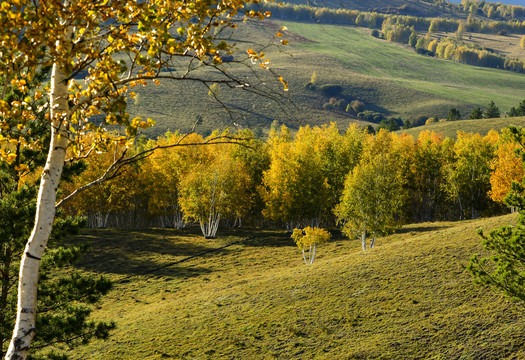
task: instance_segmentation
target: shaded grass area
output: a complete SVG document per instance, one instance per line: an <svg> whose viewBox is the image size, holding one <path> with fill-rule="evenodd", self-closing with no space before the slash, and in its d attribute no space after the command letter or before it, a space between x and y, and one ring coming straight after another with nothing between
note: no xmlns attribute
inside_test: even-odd
<svg viewBox="0 0 525 360"><path fill-rule="evenodd" d="M366 253L361 252L359 241L346 239L336 232L332 241L319 249L317 261L311 266L304 265L299 251L283 231L232 231L218 240L205 240L193 231L156 230L148 231L106 231L87 232L82 237L93 240L93 252L90 260L81 264L85 270L105 273L118 282L95 313L96 318L116 320L118 328L108 341L91 344L71 354L74 359L165 359L512 359L525 358L525 326L521 307L491 291L473 284L470 275L465 269L471 255L480 251L480 239L475 232L479 227L491 229L502 224L515 222L514 215L475 221L415 224L403 228L398 234L378 239L377 247ZM196 255L201 255L166 268L171 272L147 273L150 269ZM220 251L202 252L223 247Z"/></svg>

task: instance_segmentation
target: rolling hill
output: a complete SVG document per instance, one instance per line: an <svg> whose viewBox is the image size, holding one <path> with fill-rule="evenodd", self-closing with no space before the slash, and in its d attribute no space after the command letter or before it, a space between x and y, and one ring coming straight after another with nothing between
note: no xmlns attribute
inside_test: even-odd
<svg viewBox="0 0 525 360"><path fill-rule="evenodd" d="M480 252L479 226L487 230L516 220L514 214L495 218L452 223L426 223L406 226L397 234L379 239L376 248L363 254L357 240L347 240L336 234L334 240L318 249L318 258L312 266L304 265L299 251L284 232L238 230L227 234L216 240L205 240L193 230L180 231L155 229L146 231L102 230L86 232L76 240L86 239L92 242L92 250L80 267L87 271L108 276L117 283L94 314L95 318L116 320L118 328L108 341L90 344L71 353L71 359L299 359L517 359L525 357L525 328L522 308L496 293L474 284L466 267L472 254Z"/></svg>
<svg viewBox="0 0 525 360"><path fill-rule="evenodd" d="M344 99L349 102L356 99L364 102L368 110L380 112L387 116L395 115L410 120L419 115L445 117L450 107L456 107L466 116L473 108L494 101L502 111L507 111L525 98L525 75L494 69L476 67L419 55L409 48L371 37L367 29L342 26L279 21L242 25L241 32L246 38L258 43L264 43L283 25L289 27L284 36L291 41L285 49L269 47L266 52L272 63L272 69L289 82L290 92L285 94L291 101L280 106L266 98L254 97L242 92L234 92L222 87L219 97L234 113L232 118L208 96L208 89L200 84L162 83L158 86L149 86L138 90L139 98L129 107L132 115L157 119L157 125L148 132L152 137L169 130L190 129L199 115L204 121L196 130L205 133L213 129L230 125L234 122L242 127L268 129L275 120L293 129L307 124L316 125L337 122L341 128L346 128L350 122L356 121L355 116L343 111L328 110L323 107L331 98L320 91L306 89L305 85L316 72L318 88L327 84L335 84L342 87L342 92L334 99ZM274 85L274 92L283 94L281 84L270 78L259 80ZM247 70L235 69L240 74L253 79L253 75ZM239 42L239 47L247 47L246 42Z"/></svg>
<svg viewBox="0 0 525 360"><path fill-rule="evenodd" d="M495 4L500 3L504 4L513 5L523 6L525 5L523 1L524 0L500 0L502 1L498 1L492 2ZM449 2L456 3L461 3L461 0L448 0Z"/></svg>
<svg viewBox="0 0 525 360"><path fill-rule="evenodd" d="M421 127L417 127L406 130L401 130L397 132L400 133L405 132L415 137L416 139L420 132L426 130L433 131L437 133L441 133L446 137L456 138L458 130L459 131L468 133L475 132L485 136L490 130L498 131L511 125L525 127L525 117L515 117L513 118L481 119L474 120L446 121L429 124Z"/></svg>

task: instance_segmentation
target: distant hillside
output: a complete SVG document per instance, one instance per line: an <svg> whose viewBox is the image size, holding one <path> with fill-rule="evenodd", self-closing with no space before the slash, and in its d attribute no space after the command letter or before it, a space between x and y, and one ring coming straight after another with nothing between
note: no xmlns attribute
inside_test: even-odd
<svg viewBox="0 0 525 360"><path fill-rule="evenodd" d="M432 0L379 0L288 0L285 2L300 5L309 5L319 7L336 8L366 11L373 11L383 13L387 13L403 15L424 16L459 17L467 16L456 11L456 6L452 7L447 4L436 5Z"/></svg>
<svg viewBox="0 0 525 360"><path fill-rule="evenodd" d="M476 106L483 107L493 100L503 113L525 99L525 75L500 70L476 67L418 55L412 49L372 37L366 29L329 25L310 24L279 21L275 22L266 22L262 25L245 25L242 29L246 38L261 43L273 35L282 24L288 27L284 37L291 42L283 51L267 50L267 55L272 61L272 69L289 83L290 91L284 94L278 82L274 88L276 92L288 96L291 102L281 107L267 98L249 96L246 92L233 92L222 86L218 97L235 113L233 119L209 97L207 88L201 84L162 82L160 86L137 87L139 97L129 105L133 116L150 117L157 120L157 125L148 132L152 135L163 133L168 129L191 129L198 116L202 117L202 125L197 126L197 131L203 132L230 125L234 122L239 126L254 129L259 128L267 132L274 120L293 129L307 124L320 125L336 121L343 130L351 122L357 121L364 126L371 123L357 118L357 113L324 105L343 100L349 103L355 100L363 101L365 110L380 113L383 117L398 116L405 120L413 120L419 116L445 118L450 107L456 107L466 116ZM341 91L334 96L322 91L323 84L340 86ZM305 84L310 82L315 72L316 76L316 89L306 89ZM275 84L275 80L268 79L268 84ZM246 76L253 76L245 71Z"/></svg>
<svg viewBox="0 0 525 360"><path fill-rule="evenodd" d="M401 131L398 131L398 133L406 132L416 138L421 131L427 130L442 134L447 137L456 138L458 131L469 133L474 132L485 136L490 130L494 130L498 131L511 125L525 127L525 117L515 117L513 118L485 119L470 120L448 121L433 123L423 126Z"/></svg>
<svg viewBox="0 0 525 360"><path fill-rule="evenodd" d="M455 1L425 0L322 0L287 0L286 3L336 9L345 9L374 12L387 14L406 15L421 17L431 17L454 18L466 19L469 15L470 10L470 4L481 4L474 13L474 17L488 19L488 7L484 8L485 4L496 8L500 5L504 4L524 7L525 3L521 0L510 0L498 2L485 2L470 0L469 5L465 9L460 0ZM517 18L522 20L525 15L524 11L515 12L510 9L506 9L497 13L497 16L491 15L491 19L499 18L509 20Z"/></svg>
<svg viewBox="0 0 525 360"><path fill-rule="evenodd" d="M497 1L493 1L494 4L501 3L510 5L525 6L525 4L523 0L501 0ZM461 3L461 0L448 0L449 2L456 3Z"/></svg>
<svg viewBox="0 0 525 360"><path fill-rule="evenodd" d="M79 266L86 271L111 277L116 285L94 312L95 319L116 320L117 328L108 341L98 341L71 351L71 359L255 359L456 359L525 359L525 318L521 307L497 293L474 283L466 267L472 254L481 252L481 240L477 233L479 227L488 231L498 226L515 222L516 214L502 217L451 223L426 223L406 226L395 235L379 238L374 249L363 254L358 240L348 240L336 234L332 241L318 248L316 261L310 266L304 265L300 252L286 233L257 230L234 231L214 240L207 240L190 230L103 230L86 232L75 240L87 239L92 243L91 252Z"/></svg>

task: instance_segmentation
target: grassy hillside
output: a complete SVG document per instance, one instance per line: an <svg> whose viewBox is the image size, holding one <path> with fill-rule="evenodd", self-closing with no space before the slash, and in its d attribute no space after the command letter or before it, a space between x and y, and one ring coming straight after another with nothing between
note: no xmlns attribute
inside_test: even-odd
<svg viewBox="0 0 525 360"><path fill-rule="evenodd" d="M272 68L290 83L289 102L282 108L267 99L250 96L245 92L233 92L221 87L220 96L222 101L232 109L244 109L248 111L235 113L234 121L243 127L268 129L275 119L294 129L306 124L319 125L335 121L344 129L354 118L343 111L326 110L322 107L331 98L318 91L306 90L304 85L316 71L319 85L334 84L343 86L342 96L349 101L356 99L362 100L369 110L381 112L386 115L398 115L408 120L420 115L445 117L450 107L459 108L462 114L467 114L476 106L484 106L493 99L503 112L525 99L525 75L499 70L469 66L419 55L407 48L371 37L366 29L336 26L287 22L270 23L266 25L246 25L241 29L246 38L261 43L277 31L280 25L287 25L286 38L290 39L290 44L283 52L270 48L266 52L272 60ZM138 90L140 98L129 107L133 115L157 119L157 125L149 134L158 134L170 129L190 129L199 114L204 119L203 124L197 130L202 132L231 124L232 120L225 111L212 102L205 87L198 84L165 82L158 86L149 86ZM250 73L244 70L240 74L254 79ZM246 43L238 43L242 47L247 47ZM266 78L266 83L276 83ZM277 82L275 89L281 91Z"/></svg>
<svg viewBox="0 0 525 360"><path fill-rule="evenodd" d="M417 137L421 131L429 130L438 133L442 133L444 136L454 138L457 136L457 131L469 133L473 132L485 135L491 130L495 130L498 131L511 125L525 127L525 117L517 117L513 118L482 119L474 120L464 120L448 122L449 121L435 123L406 130L398 131L398 133L405 132L415 137Z"/></svg>
<svg viewBox="0 0 525 360"><path fill-rule="evenodd" d="M490 229L505 223L514 222L515 215L455 223L429 223L407 226L395 235L379 239L376 248L364 254L356 240L346 240L339 236L318 250L318 258L312 266L303 265L299 251L283 232L257 231L235 231L216 240L205 240L193 231L154 230L144 231L101 230L87 232L79 238L92 240L93 251L81 267L87 271L109 275L117 284L95 313L96 318L116 320L118 328L110 340L89 345L71 354L74 359L388 359L516 359L525 357L525 325L522 308L491 291L473 284L470 275L465 269L471 255L480 251L480 239L475 232L480 227Z"/></svg>
<svg viewBox="0 0 525 360"><path fill-rule="evenodd" d="M455 102L462 105L475 104L482 106L493 100L505 111L525 98L525 92L512 90L522 88L525 83L525 75L485 68L475 67L443 60L421 56L409 49L381 40L369 37L367 31L350 27L287 23L288 29L307 38L311 41L297 44L297 48L328 54L341 62L348 69L366 77L369 82L378 82L382 85L376 91L389 92L390 96L383 94L384 106L403 115L413 113L418 109L431 110L437 101L442 107ZM351 87L354 79L345 79L343 74L340 81L347 81ZM331 69L323 69L326 74ZM406 93L400 92L402 88ZM414 99L415 94L420 95Z"/></svg>
<svg viewBox="0 0 525 360"><path fill-rule="evenodd" d="M443 17L466 17L466 15L455 6L451 4L446 4L436 5L434 1L416 0L312 0L308 1L304 0L288 0L285 2L302 5L310 4L314 6L321 7L352 9L363 11L371 11L383 13L387 13L416 16Z"/></svg>

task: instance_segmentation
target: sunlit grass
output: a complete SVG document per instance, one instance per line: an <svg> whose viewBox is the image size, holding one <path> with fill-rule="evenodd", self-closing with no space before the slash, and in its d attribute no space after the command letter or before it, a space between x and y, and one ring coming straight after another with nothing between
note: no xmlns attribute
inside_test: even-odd
<svg viewBox="0 0 525 360"><path fill-rule="evenodd" d="M512 118L480 119L472 120L447 121L429 124L424 126L398 131L398 133L406 132L412 136L417 137L421 131L427 130L442 134L447 137L456 138L458 131L469 133L477 133L485 135L491 130L494 130L498 131L511 125L525 127L525 117L514 117Z"/></svg>
<svg viewBox="0 0 525 360"><path fill-rule="evenodd" d="M525 75L501 70L477 67L419 55L405 47L382 40L371 37L367 30L351 27L287 22L287 26L291 30L313 41L296 46L330 55L342 62L350 69L361 74L384 80L390 80L414 90L426 92L431 96L473 104L481 106L493 100L504 110L516 105L525 98Z"/></svg>
<svg viewBox="0 0 525 360"><path fill-rule="evenodd" d="M88 271L107 274L116 281L116 286L94 314L98 318L116 320L118 328L110 340L90 345L71 354L75 359L162 359L481 359L509 359L525 357L525 327L521 308L490 290L475 285L465 268L472 254L480 251L480 239L476 233L478 227L489 229L515 220L514 214L495 218L453 223L428 223L406 226L398 234L378 239L377 247L364 254L357 240L348 240L336 234L331 242L319 248L318 257L312 266L305 266L300 253L286 233L257 230L240 232L230 231L217 240L206 240L193 231L156 230L150 231L125 231L109 230L85 233L93 242L93 253L81 267Z"/></svg>

